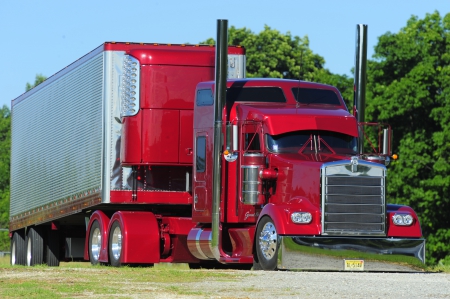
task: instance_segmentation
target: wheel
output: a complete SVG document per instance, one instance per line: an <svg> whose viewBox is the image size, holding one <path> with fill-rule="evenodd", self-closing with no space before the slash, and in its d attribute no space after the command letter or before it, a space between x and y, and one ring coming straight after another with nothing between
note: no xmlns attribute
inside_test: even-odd
<svg viewBox="0 0 450 299"><path fill-rule="evenodd" d="M99 263L99 259L101 248L102 233L100 229L100 226L98 221L94 221L92 225L90 230L89 241L89 255L90 261L92 265L96 265Z"/></svg>
<svg viewBox="0 0 450 299"><path fill-rule="evenodd" d="M48 228L47 233L47 239L46 246L45 261L48 266L57 267L59 266L60 262L60 257L59 252L60 254L59 239L59 235L58 231L54 231Z"/></svg>
<svg viewBox="0 0 450 299"><path fill-rule="evenodd" d="M256 233L255 244L255 249L256 253L254 269L257 270L261 269L264 270L275 270L277 266L278 253L279 245L279 237L275 226L271 218L265 215L258 224Z"/></svg>
<svg viewBox="0 0 450 299"><path fill-rule="evenodd" d="M21 229L21 231L15 231L11 240L11 244L10 253L11 251L10 261L11 265L26 265L26 249L24 233Z"/></svg>
<svg viewBox="0 0 450 299"><path fill-rule="evenodd" d="M32 227L28 229L27 238L27 242L26 261L26 265L31 266L38 265L43 263L43 259L44 253L43 255L44 244L42 236L42 231L40 227Z"/></svg>
<svg viewBox="0 0 450 299"><path fill-rule="evenodd" d="M111 265L115 267L119 267L123 264L121 262L122 250L122 239L123 241L122 230L119 221L115 221L111 227L108 246L109 246L109 258Z"/></svg>

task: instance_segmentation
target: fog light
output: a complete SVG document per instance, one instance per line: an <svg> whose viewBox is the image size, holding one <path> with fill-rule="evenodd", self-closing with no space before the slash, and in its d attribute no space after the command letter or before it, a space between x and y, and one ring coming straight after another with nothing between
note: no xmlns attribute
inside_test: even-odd
<svg viewBox="0 0 450 299"><path fill-rule="evenodd" d="M295 212L291 214L291 220L295 223L309 223L312 221L312 217L311 213L307 212Z"/></svg>
<svg viewBox="0 0 450 299"><path fill-rule="evenodd" d="M413 221L413 217L409 214L397 214L397 213L392 216L392 220L394 224L394 225L403 226L408 226L412 225Z"/></svg>

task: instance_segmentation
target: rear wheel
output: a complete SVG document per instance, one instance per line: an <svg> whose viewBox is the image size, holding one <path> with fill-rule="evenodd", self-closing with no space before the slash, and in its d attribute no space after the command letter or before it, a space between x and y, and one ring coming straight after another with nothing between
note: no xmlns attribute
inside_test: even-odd
<svg viewBox="0 0 450 299"><path fill-rule="evenodd" d="M109 259L112 266L116 267L120 267L122 264L121 260L122 254L122 243L123 239L121 226L119 222L115 221L111 227L109 238Z"/></svg>
<svg viewBox="0 0 450 299"><path fill-rule="evenodd" d="M48 230L47 231L47 238L46 247L45 260L47 265L50 266L54 267L58 267L60 263L60 254L59 239L59 235L58 231L55 231L50 229Z"/></svg>
<svg viewBox="0 0 450 299"><path fill-rule="evenodd" d="M42 234L42 231L40 227L32 227L28 229L27 238L27 242L26 261L28 266L32 266L42 264L44 255L43 253L44 245Z"/></svg>
<svg viewBox="0 0 450 299"><path fill-rule="evenodd" d="M255 246L256 254L254 268L256 270L275 270L277 266L278 253L279 245L279 239L275 225L270 217L264 216L258 224L255 241Z"/></svg>
<svg viewBox="0 0 450 299"><path fill-rule="evenodd" d="M17 231L13 233L13 236L11 240L11 244L10 253L11 251L10 261L11 265L26 265L26 246L24 233L21 229L21 231Z"/></svg>
<svg viewBox="0 0 450 299"><path fill-rule="evenodd" d="M92 265L97 265L99 262L99 258L101 249L101 245L102 233L100 229L100 226L98 221L94 221L92 225L90 230L89 243L89 255L90 261Z"/></svg>

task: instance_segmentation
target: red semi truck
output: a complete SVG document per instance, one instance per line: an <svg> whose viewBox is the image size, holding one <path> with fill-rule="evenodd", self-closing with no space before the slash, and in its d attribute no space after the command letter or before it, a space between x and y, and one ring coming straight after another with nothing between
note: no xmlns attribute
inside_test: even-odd
<svg viewBox="0 0 450 299"><path fill-rule="evenodd" d="M11 204L10 211L11 264L58 266L61 260L80 259L117 266L125 264L188 263L192 268L224 266L270 270L277 269L400 270L420 266L425 260L425 245L417 215L410 207L386 203L386 165L389 160L389 129L380 132L380 144L386 149L362 155L363 121L349 113L338 89L332 86L295 80L245 78L245 49L238 46L227 46L227 21L218 20L217 46L106 42L12 102ZM363 116L363 106L356 108Z"/></svg>

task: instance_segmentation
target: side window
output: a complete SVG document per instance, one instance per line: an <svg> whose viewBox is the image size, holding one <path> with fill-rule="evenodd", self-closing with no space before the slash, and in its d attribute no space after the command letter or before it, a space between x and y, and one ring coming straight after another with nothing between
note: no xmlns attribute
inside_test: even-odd
<svg viewBox="0 0 450 299"><path fill-rule="evenodd" d="M259 151L261 150L260 143L259 134L257 133L246 133L244 137L245 141L245 150L254 151Z"/></svg>
<svg viewBox="0 0 450 299"><path fill-rule="evenodd" d="M204 136L198 136L196 142L196 168L197 172L205 172L206 166L206 137Z"/></svg>
<svg viewBox="0 0 450 299"><path fill-rule="evenodd" d="M210 89L202 89L204 90L199 90L197 91L196 100L196 105L199 106L208 106L213 105L213 97L212 90Z"/></svg>

